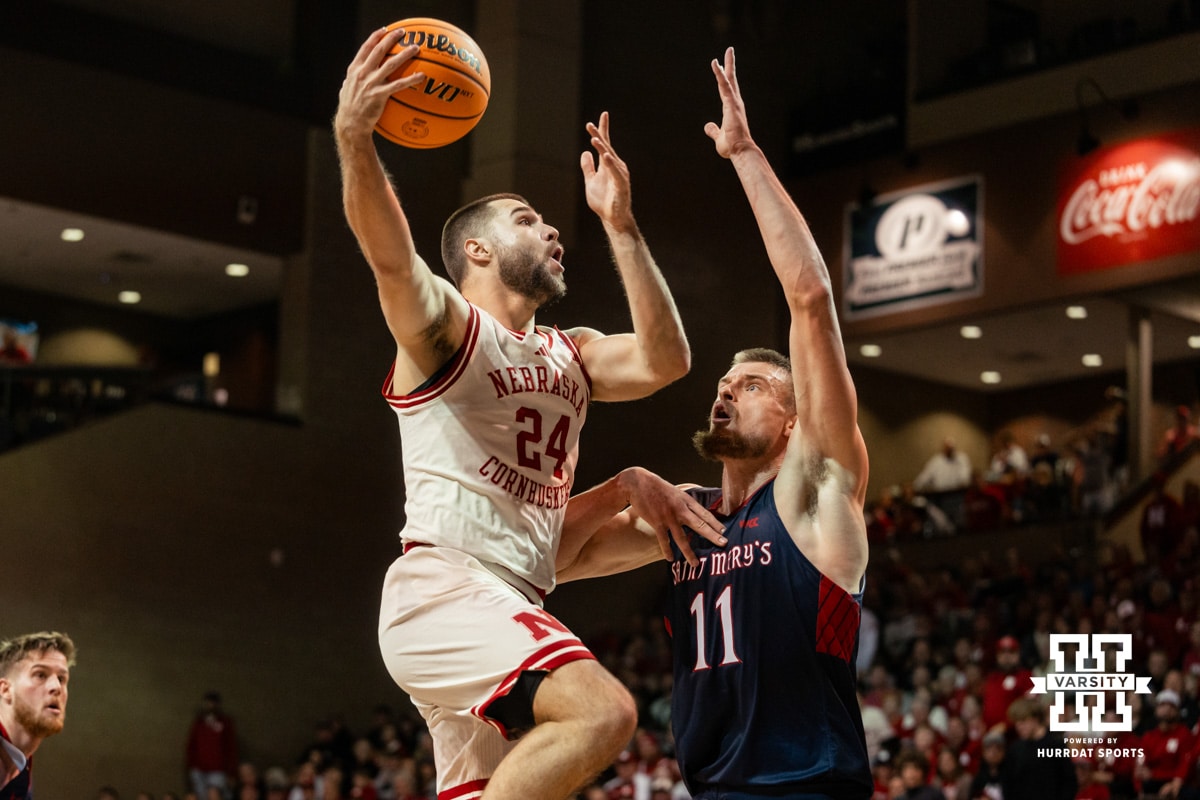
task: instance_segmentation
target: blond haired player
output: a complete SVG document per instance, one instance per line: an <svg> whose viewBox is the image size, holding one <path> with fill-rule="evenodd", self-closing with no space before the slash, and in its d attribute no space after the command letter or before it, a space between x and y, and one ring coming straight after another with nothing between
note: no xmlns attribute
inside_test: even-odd
<svg viewBox="0 0 1200 800"><path fill-rule="evenodd" d="M439 798L563 798L613 759L631 736L636 722L633 699L569 630L542 609L542 599L554 586L559 535L578 454L578 437L590 400L617 401L644 397L688 372L690 353L674 303L638 229L631 211L629 173L611 146L607 114L587 127L594 150L580 157L588 204L603 223L630 304L634 333L608 336L583 327L565 331L535 326L535 311L565 291L562 245L555 230L519 195L494 195L471 203L452 216L443 230L442 259L457 288L435 274L417 253L403 208L378 159L371 133L389 96L422 80L420 73L394 81L390 77L418 51L414 45L388 55L404 31L371 33L349 66L333 124L342 168L345 214L377 279L381 308L398 350L383 392L398 416L403 448L406 498L405 552L387 572L381 608L380 643L388 670L422 712L434 739ZM669 523L716 531L719 526L697 503L681 495L667 501Z"/></svg>
<svg viewBox="0 0 1200 800"><path fill-rule="evenodd" d="M74 662L75 646L67 635L55 632L38 632L0 642L0 800L33 800L32 777L33 756L45 738L60 732L64 725L68 694L69 671Z"/></svg>

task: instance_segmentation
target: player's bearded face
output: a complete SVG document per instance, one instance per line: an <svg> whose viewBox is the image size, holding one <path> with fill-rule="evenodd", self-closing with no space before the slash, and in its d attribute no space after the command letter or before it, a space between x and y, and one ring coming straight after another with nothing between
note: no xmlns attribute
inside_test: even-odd
<svg viewBox="0 0 1200 800"><path fill-rule="evenodd" d="M45 698L36 698L36 702L32 702L19 693L14 696L14 704L13 711L16 722L31 735L37 737L45 737L60 732L63 728L65 720L65 698L61 699L61 713L55 714L46 710L44 703Z"/></svg>
<svg viewBox="0 0 1200 800"><path fill-rule="evenodd" d="M698 453L708 460L719 461L723 458L744 459L760 458L766 455L772 443L766 436L749 435L731 430L727 427L711 427L707 430L697 431L692 438L693 445Z"/></svg>
<svg viewBox="0 0 1200 800"><path fill-rule="evenodd" d="M566 286L561 277L550 274L547 263L548 255L532 244L525 243L503 248L500 259L499 275L503 284L510 289L534 301L541 307L556 301L566 294Z"/></svg>

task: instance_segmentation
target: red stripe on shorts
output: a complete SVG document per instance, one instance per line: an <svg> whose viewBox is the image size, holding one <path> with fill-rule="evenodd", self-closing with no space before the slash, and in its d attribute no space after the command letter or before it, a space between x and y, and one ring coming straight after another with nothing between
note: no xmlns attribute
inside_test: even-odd
<svg viewBox="0 0 1200 800"><path fill-rule="evenodd" d="M530 670L551 671L571 662L581 660L596 660L595 656L577 639L568 639L555 642L535 652L500 682L498 688L482 703L471 709L471 714L491 725L507 739L508 733L505 727L497 721L486 716L487 710L493 702L509 693L522 673Z"/></svg>
<svg viewBox="0 0 1200 800"><path fill-rule="evenodd" d="M456 800L472 795L478 796L482 794L482 790L488 784L488 779L481 779L479 780L471 781L437 793L437 800Z"/></svg>

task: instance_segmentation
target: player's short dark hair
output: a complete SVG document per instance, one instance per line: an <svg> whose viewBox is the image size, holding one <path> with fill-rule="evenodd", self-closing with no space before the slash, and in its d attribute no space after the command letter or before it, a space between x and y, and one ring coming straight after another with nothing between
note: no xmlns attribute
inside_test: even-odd
<svg viewBox="0 0 1200 800"><path fill-rule="evenodd" d="M529 205L528 201L519 195L511 193L497 193L477 199L460 208L449 217L443 228L441 243L442 258L448 275L459 286L466 270L467 262L462 246L467 239L478 236L491 221L495 213L491 203L499 200L510 199Z"/></svg>
<svg viewBox="0 0 1200 800"><path fill-rule="evenodd" d="M734 356L730 366L734 366L748 362L759 362L771 364L785 370L791 375L791 363L789 358L778 351L769 348L757 347L740 350Z"/></svg>
<svg viewBox="0 0 1200 800"><path fill-rule="evenodd" d="M12 639L0 641L0 677L6 677L14 666L30 654L40 654L49 650L55 650L62 653L66 658L69 666L74 664L76 649L72 640L64 633L49 631L44 631L18 636Z"/></svg>
<svg viewBox="0 0 1200 800"><path fill-rule="evenodd" d="M730 367L749 362L764 363L783 369L792 377L792 368L790 358L774 349L761 347L742 349L735 354ZM794 385L791 381L787 383L788 389L794 392Z"/></svg>

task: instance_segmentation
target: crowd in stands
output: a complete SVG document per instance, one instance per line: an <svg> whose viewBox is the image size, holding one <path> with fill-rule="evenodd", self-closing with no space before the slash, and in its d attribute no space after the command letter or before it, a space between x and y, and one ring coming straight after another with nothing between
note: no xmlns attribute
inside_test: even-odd
<svg viewBox="0 0 1200 800"><path fill-rule="evenodd" d="M952 438L947 438L911 482L887 487L867 506L868 534L871 543L887 543L959 533L992 530L1014 524L1100 518L1109 513L1120 498L1130 489L1128 421L1123 400L1118 392L1110 411L1103 419L1071 433L1061 448L1054 446L1050 437L1041 433L1032 442L1020 443L1011 430L1001 430L987 468L976 468ZM1177 406L1172 424L1163 434L1153 455L1159 469L1169 469L1197 447L1200 439L1188 405Z"/></svg>

